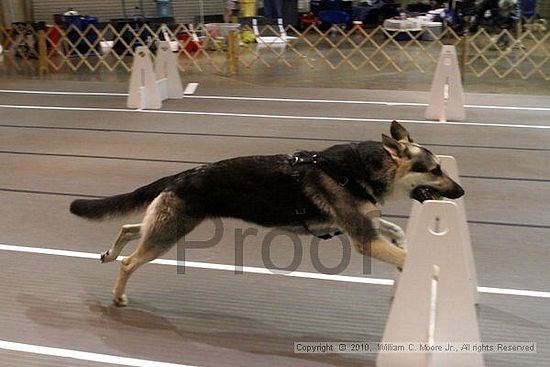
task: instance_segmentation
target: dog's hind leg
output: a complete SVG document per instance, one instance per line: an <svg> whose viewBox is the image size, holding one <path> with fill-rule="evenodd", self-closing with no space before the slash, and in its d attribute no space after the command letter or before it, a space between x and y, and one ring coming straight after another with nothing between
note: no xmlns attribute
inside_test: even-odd
<svg viewBox="0 0 550 367"><path fill-rule="evenodd" d="M171 192L162 192L150 205L147 210L144 221L141 228L141 233L142 237L140 243L134 253L122 260L120 268L113 291L113 300L116 306L125 306L127 303L127 298L125 294L125 289L129 278L134 271L142 265L155 259L167 251L183 236L194 228L201 220L185 213L184 201Z"/></svg>
<svg viewBox="0 0 550 367"><path fill-rule="evenodd" d="M142 265L155 259L168 250L172 246L162 246L161 244L153 243L150 241L145 242L141 242L138 248L129 256L122 260L121 264L113 292L113 301L116 306L122 307L127 305L127 297L125 294L125 289L129 278L136 269Z"/></svg>
<svg viewBox="0 0 550 367"><path fill-rule="evenodd" d="M100 259L102 263L110 262L115 260L120 254L123 249L127 243L133 240L139 239L141 236L140 231L143 224L127 224L123 225L116 240L110 249L102 253Z"/></svg>

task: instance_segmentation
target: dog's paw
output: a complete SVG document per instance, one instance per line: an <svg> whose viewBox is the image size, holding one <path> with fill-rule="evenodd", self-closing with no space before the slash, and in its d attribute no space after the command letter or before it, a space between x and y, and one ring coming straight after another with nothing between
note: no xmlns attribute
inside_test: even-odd
<svg viewBox="0 0 550 367"><path fill-rule="evenodd" d="M396 246L402 249L404 249L406 245L406 239L404 235L403 237L399 237L391 238L391 243Z"/></svg>
<svg viewBox="0 0 550 367"><path fill-rule="evenodd" d="M111 255L112 252L109 250L102 253L101 254L100 259L101 263L105 263L114 261L117 258Z"/></svg>
<svg viewBox="0 0 550 367"><path fill-rule="evenodd" d="M127 306L128 302L128 299L126 295L124 294L121 296L117 296L119 297L114 296L113 298L113 302L115 306L119 307L123 307Z"/></svg>
<svg viewBox="0 0 550 367"><path fill-rule="evenodd" d="M385 234L389 239L392 244L402 249L404 249L406 244L406 237L404 231L399 227L395 226L395 227L390 228Z"/></svg>
<svg viewBox="0 0 550 367"><path fill-rule="evenodd" d="M386 220L380 219L380 231L381 235L385 237L389 242L398 247L404 249L406 241L405 234L401 227L393 223Z"/></svg>

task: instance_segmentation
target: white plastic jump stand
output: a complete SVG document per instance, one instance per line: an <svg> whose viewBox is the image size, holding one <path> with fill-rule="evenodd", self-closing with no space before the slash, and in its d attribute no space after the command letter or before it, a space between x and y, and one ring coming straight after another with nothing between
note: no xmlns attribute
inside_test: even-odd
<svg viewBox="0 0 550 367"><path fill-rule="evenodd" d="M183 98L183 90L177 66L177 60L175 55L171 51L169 41L161 41L159 45L154 69L149 49L145 46L137 47L135 54L131 72L130 83L127 104L128 108L147 109L159 109L162 105L162 101L169 98Z"/></svg>
<svg viewBox="0 0 550 367"><path fill-rule="evenodd" d="M161 100L170 99L178 99L183 98L183 90L178 68L176 55L172 51L171 46L169 41L160 41L155 61L155 68L157 88L158 88Z"/></svg>
<svg viewBox="0 0 550 367"><path fill-rule="evenodd" d="M470 237L463 197L453 201L458 205L460 223L462 227L461 231L464 235L464 242L461 243L467 265L467 276L470 283L470 288L473 294L474 304L479 304L479 297L477 276ZM419 202L413 201L411 211L406 229L407 250L411 245L411 241L414 235L414 231L419 227L419 219L422 206ZM460 184L457 163L455 157L443 155L437 155L441 162L442 170L451 178L456 182ZM396 278L394 289L394 293L395 291L400 278Z"/></svg>
<svg viewBox="0 0 550 367"><path fill-rule="evenodd" d="M428 200L419 209L416 227L410 239L408 254L396 292L381 343L421 343L429 345L436 343L479 343L480 337L474 299L468 274L468 268L464 246L467 241L463 228L461 212L457 203L449 201L436 201ZM483 367L484 363L481 354L477 352L445 353L420 352L416 353L390 353L380 352L377 358L377 367Z"/></svg>
<svg viewBox="0 0 550 367"><path fill-rule="evenodd" d="M429 120L448 121L446 120L461 121L465 120L464 96L460 71L455 46L444 45L442 49L434 77L432 82L429 103L424 117Z"/></svg>
<svg viewBox="0 0 550 367"><path fill-rule="evenodd" d="M161 108L162 102L156 84L155 75L149 49L145 46L141 46L136 48L131 72L129 90L127 102L127 108L148 109L157 109Z"/></svg>

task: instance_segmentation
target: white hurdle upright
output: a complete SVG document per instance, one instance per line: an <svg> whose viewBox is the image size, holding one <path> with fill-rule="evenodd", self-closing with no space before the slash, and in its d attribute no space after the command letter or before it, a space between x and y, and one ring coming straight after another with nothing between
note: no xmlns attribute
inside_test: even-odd
<svg viewBox="0 0 550 367"><path fill-rule="evenodd" d="M177 60L175 55L171 51L170 45L168 41L159 42L154 68L149 49L145 46L137 47L134 58L131 73L127 104L128 108L147 109L160 109L163 101L169 98L174 99L183 98L183 89L177 66Z"/></svg>
<svg viewBox="0 0 550 367"><path fill-rule="evenodd" d="M153 109L158 109L161 107L162 103L156 84L155 75L149 49L145 46L136 47L131 73L127 103L127 107L132 108L144 109L148 108Z"/></svg>
<svg viewBox="0 0 550 367"><path fill-rule="evenodd" d="M396 284L394 298L385 331L381 343L420 343L428 345L451 342L458 343L479 343L480 337L475 306L478 301L477 280L463 200L461 198L454 201L427 201L423 204L414 202L406 231L408 256L399 280ZM480 367L484 366L482 355L476 352L470 353L386 353L382 352L378 354L377 367ZM443 170L458 183L458 171L456 161L452 156L439 156Z"/></svg>
<svg viewBox="0 0 550 367"><path fill-rule="evenodd" d="M465 118L464 97L461 76L455 46L443 45L442 49L434 77L432 82L429 103L425 113L425 118L429 120L447 121L447 119L457 121L463 121Z"/></svg>
<svg viewBox="0 0 550 367"><path fill-rule="evenodd" d="M473 254L469 230L467 223L466 213L464 203L464 197L454 200L458 207L461 227L464 235L464 241L461 245L463 248L467 265L468 275L468 279L471 284L470 288L471 288L474 300L474 304L479 304L479 297L477 275ZM419 214L423 205L418 202L413 200L411 211L406 229L406 234L407 244L410 244L413 236L413 233L418 226ZM451 156L442 155L438 155L438 157L441 161L442 170L448 174L454 181L460 184L457 162L455 158Z"/></svg>
<svg viewBox="0 0 550 367"><path fill-rule="evenodd" d="M155 69L157 86L160 94L161 94L161 100L168 99L176 99L183 98L183 90L178 68L177 65L177 56L171 51L170 41L161 41L157 51L157 56L155 60Z"/></svg>

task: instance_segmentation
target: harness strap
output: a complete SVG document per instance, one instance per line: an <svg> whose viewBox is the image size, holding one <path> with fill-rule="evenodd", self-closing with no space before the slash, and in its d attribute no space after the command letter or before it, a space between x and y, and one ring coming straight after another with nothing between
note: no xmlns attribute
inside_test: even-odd
<svg viewBox="0 0 550 367"><path fill-rule="evenodd" d="M332 238L341 234L343 233L339 231L338 231L333 234L328 233L323 235L318 235L310 231L309 228L305 222L305 221L303 222L304 226L309 233L318 238L324 240L328 240Z"/></svg>
<svg viewBox="0 0 550 367"><path fill-rule="evenodd" d="M294 154L290 160L290 165L294 167L299 164L312 164L318 167L341 186L347 188L353 195L363 199L365 199L374 204L378 203L377 202L376 198L372 195L354 179L349 177L343 170L331 161L315 153L303 151L301 151ZM299 175L299 172L293 172Z"/></svg>

